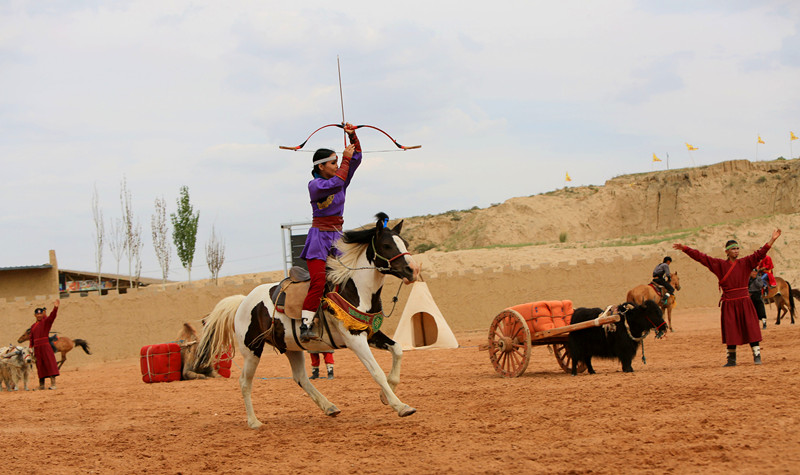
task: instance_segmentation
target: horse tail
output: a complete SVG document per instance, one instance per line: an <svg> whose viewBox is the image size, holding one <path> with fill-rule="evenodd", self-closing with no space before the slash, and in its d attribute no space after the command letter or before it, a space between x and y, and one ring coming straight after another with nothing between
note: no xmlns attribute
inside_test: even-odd
<svg viewBox="0 0 800 475"><path fill-rule="evenodd" d="M234 321L237 310L246 297L245 295L233 295L225 298L218 302L210 314L205 319L205 325L197 347L196 357L191 369L196 372L209 367L215 363L214 359L227 352L231 359L235 353L235 338Z"/></svg>
<svg viewBox="0 0 800 475"><path fill-rule="evenodd" d="M795 305L793 291L791 285L787 280L786 282L789 292L789 299L791 314L794 315L795 311Z"/></svg>
<svg viewBox="0 0 800 475"><path fill-rule="evenodd" d="M90 352L88 342L82 339L74 339L73 341L76 346L80 346L84 351L87 354L91 355L92 353Z"/></svg>

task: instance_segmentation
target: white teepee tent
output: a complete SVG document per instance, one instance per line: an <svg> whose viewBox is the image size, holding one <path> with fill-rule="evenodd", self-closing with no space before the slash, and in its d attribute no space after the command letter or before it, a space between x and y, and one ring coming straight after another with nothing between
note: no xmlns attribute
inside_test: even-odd
<svg viewBox="0 0 800 475"><path fill-rule="evenodd" d="M433 298L426 283L419 281L413 284L412 288L399 323L394 334L393 338L404 350L430 348L458 348L459 345L452 331L442 315Z"/></svg>

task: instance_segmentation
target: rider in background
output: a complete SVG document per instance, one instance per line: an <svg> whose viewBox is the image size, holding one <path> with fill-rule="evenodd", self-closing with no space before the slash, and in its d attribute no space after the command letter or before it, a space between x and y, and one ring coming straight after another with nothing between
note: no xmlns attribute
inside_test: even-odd
<svg viewBox="0 0 800 475"><path fill-rule="evenodd" d="M777 283L773 274L774 265L771 257L768 255L758 263L758 270L763 273L762 277L768 286L765 285L763 291L766 295L769 291L769 287L777 287Z"/></svg>
<svg viewBox="0 0 800 475"><path fill-rule="evenodd" d="M666 288L667 292L663 298L666 301L675 291L674 287L669 282L671 275L669 265L672 261L671 257L665 256L662 263L661 263L656 266L653 271L653 282L654 282Z"/></svg>
<svg viewBox="0 0 800 475"><path fill-rule="evenodd" d="M346 123L344 129L351 143L344 149L342 164L338 166L338 157L333 150L323 148L316 151L313 156L312 180L308 183L308 187L313 216L311 229L309 230L301 257L306 260L311 279L310 286L302 307L302 323L300 327L300 339L304 342L317 338L311 328L315 314L320 304L326 281L326 262L329 255L337 250L333 247L342 232L344 207L346 191L356 170L361 162L362 150L353 125Z"/></svg>

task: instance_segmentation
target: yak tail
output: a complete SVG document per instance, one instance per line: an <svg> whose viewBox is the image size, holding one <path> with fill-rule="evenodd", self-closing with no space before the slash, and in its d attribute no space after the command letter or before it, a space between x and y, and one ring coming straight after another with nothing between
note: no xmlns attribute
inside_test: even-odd
<svg viewBox="0 0 800 475"><path fill-rule="evenodd" d="M196 357L191 369L195 372L199 372L213 365L218 357L227 352L232 359L235 353L235 341L234 318L239 307L247 296L241 295L233 295L225 298L218 302L210 314L205 319L205 325L197 347Z"/></svg>
<svg viewBox="0 0 800 475"><path fill-rule="evenodd" d="M91 355L92 353L90 352L88 342L82 339L75 339L73 341L76 346L80 346L84 351L87 354Z"/></svg>

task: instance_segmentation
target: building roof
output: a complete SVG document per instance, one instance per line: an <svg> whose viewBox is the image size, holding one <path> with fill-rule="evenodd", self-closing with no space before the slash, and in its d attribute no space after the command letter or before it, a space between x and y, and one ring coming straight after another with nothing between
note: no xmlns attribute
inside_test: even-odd
<svg viewBox="0 0 800 475"><path fill-rule="evenodd" d="M0 272L5 271L23 270L40 269L48 269L54 267L50 264L43 264L41 265L20 266L8 267L0 267Z"/></svg>
<svg viewBox="0 0 800 475"><path fill-rule="evenodd" d="M73 278L84 279L94 279L98 276L96 271L84 271L63 269L59 269L59 274L67 275ZM122 275L107 273L102 273L101 276L104 280L114 280L125 281L129 280L129 275ZM161 284L163 279L158 279L142 277L139 277L138 281L143 284ZM167 280L167 284L174 281Z"/></svg>

